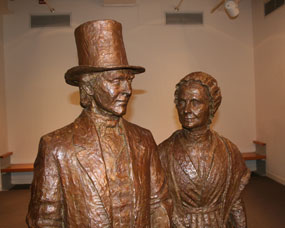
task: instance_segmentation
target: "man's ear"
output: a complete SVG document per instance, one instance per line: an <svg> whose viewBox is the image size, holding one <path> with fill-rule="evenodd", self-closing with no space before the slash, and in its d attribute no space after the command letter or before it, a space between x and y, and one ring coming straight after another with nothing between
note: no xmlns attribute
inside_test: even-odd
<svg viewBox="0 0 285 228"><path fill-rule="evenodd" d="M93 96L94 94L94 88L89 84L91 83L84 83L83 82L82 87L86 93L90 96Z"/></svg>

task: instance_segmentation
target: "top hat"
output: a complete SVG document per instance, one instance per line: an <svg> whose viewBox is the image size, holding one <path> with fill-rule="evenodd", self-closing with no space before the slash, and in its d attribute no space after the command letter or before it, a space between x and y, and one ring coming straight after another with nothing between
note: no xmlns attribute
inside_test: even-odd
<svg viewBox="0 0 285 228"><path fill-rule="evenodd" d="M74 86L78 86L81 78L86 73L110 71L110 70L129 69L133 74L143 73L145 70L145 68L138 66L130 66L128 63L122 35L122 27L120 23L116 21L112 20L98 20L96 21L90 21L85 23L81 25L75 29L75 37L78 55L79 62L79 66L75 66L68 70L65 74L65 79L67 83Z"/></svg>

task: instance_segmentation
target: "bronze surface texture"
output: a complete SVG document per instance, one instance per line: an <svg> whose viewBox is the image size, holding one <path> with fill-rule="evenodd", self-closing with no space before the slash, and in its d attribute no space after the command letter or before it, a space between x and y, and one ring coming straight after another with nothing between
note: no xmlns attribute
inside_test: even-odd
<svg viewBox="0 0 285 228"><path fill-rule="evenodd" d="M143 67L130 66L127 61L122 35L121 23L111 20L85 22L75 30L75 34L79 61L79 65L68 70L65 77L67 83L79 87L81 104L84 109L79 117L72 123L62 128L43 136L40 141L38 154L34 165L35 169L31 197L27 219L28 227L33 228L47 227L68 228L102 228L133 227L137 228L158 227L170 227L169 216L171 212L171 201L169 197L167 183L159 158L156 144L150 131L129 122L122 118L126 111L127 105L132 92L131 84L136 74L144 71Z"/></svg>
<svg viewBox="0 0 285 228"><path fill-rule="evenodd" d="M172 227L209 228L247 228L245 209L241 197L241 193L248 182L250 177L250 172L246 167L239 150L233 143L210 128L211 122L221 102L221 93L216 80L211 76L202 72L195 72L186 76L177 84L175 94L175 102L182 128L174 133L159 145L159 155L168 180L170 194L174 204L173 214L171 219Z"/></svg>

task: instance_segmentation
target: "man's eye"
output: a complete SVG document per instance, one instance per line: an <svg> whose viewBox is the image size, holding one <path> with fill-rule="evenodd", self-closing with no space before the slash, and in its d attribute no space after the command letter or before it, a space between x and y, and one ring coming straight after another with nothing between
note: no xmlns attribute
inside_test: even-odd
<svg viewBox="0 0 285 228"><path fill-rule="evenodd" d="M180 100L178 104L180 106L185 106L185 101L184 100Z"/></svg>
<svg viewBox="0 0 285 228"><path fill-rule="evenodd" d="M134 75L131 75L131 76L127 78L132 81L135 77Z"/></svg>
<svg viewBox="0 0 285 228"><path fill-rule="evenodd" d="M115 79L111 81L113 82L111 83L116 84L120 84L120 80L119 79Z"/></svg>
<svg viewBox="0 0 285 228"><path fill-rule="evenodd" d="M128 82L132 82L133 78L128 78L128 80L127 78Z"/></svg>

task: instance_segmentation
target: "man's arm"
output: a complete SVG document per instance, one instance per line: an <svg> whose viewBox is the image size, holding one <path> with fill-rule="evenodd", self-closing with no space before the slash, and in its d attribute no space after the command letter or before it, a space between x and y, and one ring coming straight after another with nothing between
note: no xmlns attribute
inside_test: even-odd
<svg viewBox="0 0 285 228"><path fill-rule="evenodd" d="M157 228L162 228L160 227L166 228L170 227L170 218L172 211L172 201L170 198L168 190L168 186L165 174L161 165L158 155L157 147L155 147L151 154L151 221L152 227Z"/></svg>
<svg viewBox="0 0 285 228"><path fill-rule="evenodd" d="M39 146L39 150L34 166L34 177L32 185L31 194L31 198L29 206L28 214L26 220L29 228L39 228L43 227L58 228L63 227L62 222L62 207L60 185L59 175L57 166L55 160L54 156L48 147L48 136L41 138Z"/></svg>

